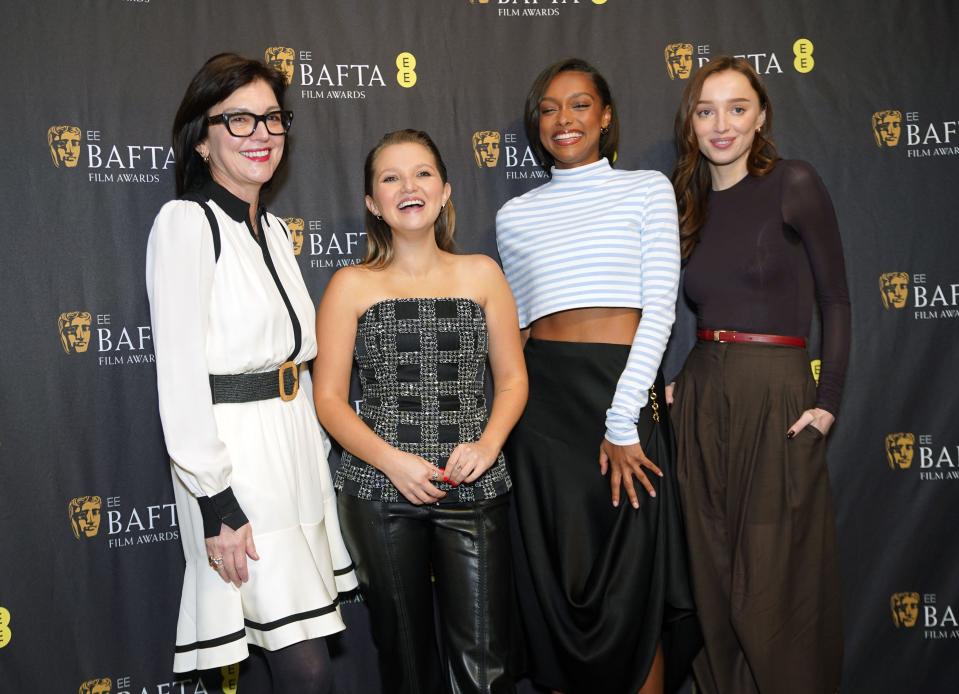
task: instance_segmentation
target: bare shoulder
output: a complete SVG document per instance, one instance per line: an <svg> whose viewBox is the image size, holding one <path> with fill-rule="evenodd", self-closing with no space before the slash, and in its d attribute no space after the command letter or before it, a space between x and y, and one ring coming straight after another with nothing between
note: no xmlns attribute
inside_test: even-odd
<svg viewBox="0 0 959 694"><path fill-rule="evenodd" d="M474 278L478 279L497 280L503 278L502 268L489 256L481 253L456 256L458 262L462 271L469 272Z"/></svg>
<svg viewBox="0 0 959 694"><path fill-rule="evenodd" d="M371 277L375 272L361 265L350 265L337 270L331 278L324 291L322 300L324 304L334 302L343 307L349 306L353 312L359 315L360 309L368 299L365 295L369 294L374 283Z"/></svg>

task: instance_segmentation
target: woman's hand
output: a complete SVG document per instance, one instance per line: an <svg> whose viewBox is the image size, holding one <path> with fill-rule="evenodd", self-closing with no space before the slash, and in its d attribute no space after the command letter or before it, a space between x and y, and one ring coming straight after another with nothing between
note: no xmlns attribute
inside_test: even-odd
<svg viewBox="0 0 959 694"><path fill-rule="evenodd" d="M787 431L787 438L792 438L808 425L812 426L823 436L827 435L835 420L834 415L824 409L818 408L813 408L804 411L796 421L791 425Z"/></svg>
<svg viewBox="0 0 959 694"><path fill-rule="evenodd" d="M620 486L625 487L627 495L633 507L638 509L640 504L633 482L633 475L637 478L652 498L656 496L655 490L642 468L647 468L660 477L664 474L644 453L641 444L637 443L624 446L613 444L604 438L601 444L599 459L601 473L606 476L607 470L611 470L610 481L613 507L618 507L620 499Z"/></svg>
<svg viewBox="0 0 959 694"><path fill-rule="evenodd" d="M672 406L674 401L675 380L674 381L665 386L665 398L667 406Z"/></svg>
<svg viewBox="0 0 959 694"><path fill-rule="evenodd" d="M412 454L397 450L391 457L390 462L382 470L401 494L411 503L415 505L434 503L445 497L446 493L433 485L433 481L440 479L442 472L439 468L420 457Z"/></svg>
<svg viewBox="0 0 959 694"><path fill-rule="evenodd" d="M499 451L479 442L461 443L452 451L445 468L444 481L448 481L455 486L463 482L472 483L491 467L497 458Z"/></svg>
<svg viewBox="0 0 959 694"><path fill-rule="evenodd" d="M247 563L247 557L254 560L260 560L255 548L251 524L247 523L235 531L225 524L221 524L220 534L216 537L206 538L206 545L208 556L211 560L211 565L225 582L232 583L237 587L249 580L249 573Z"/></svg>

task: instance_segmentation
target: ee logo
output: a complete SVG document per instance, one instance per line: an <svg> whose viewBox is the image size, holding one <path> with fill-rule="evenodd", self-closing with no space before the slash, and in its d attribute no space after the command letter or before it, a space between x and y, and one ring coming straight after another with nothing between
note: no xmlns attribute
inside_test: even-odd
<svg viewBox="0 0 959 694"><path fill-rule="evenodd" d="M398 70L396 78L399 85L405 88L412 88L416 83L417 79L417 75L415 71L416 63L416 58L411 52L403 52L397 55L395 63Z"/></svg>
<svg viewBox="0 0 959 694"><path fill-rule="evenodd" d="M10 622L10 613L5 607L0 607L0 648L4 647L10 643L12 636L12 632L9 626Z"/></svg>
<svg viewBox="0 0 959 694"><path fill-rule="evenodd" d="M221 689L223 694L237 694L240 667L238 662L230 665L222 666L220 670L222 677Z"/></svg>
<svg viewBox="0 0 959 694"><path fill-rule="evenodd" d="M813 43L807 38L799 38L794 42L793 47L794 59L793 64L796 71L803 74L811 72L815 65L815 61L813 57L814 47Z"/></svg>

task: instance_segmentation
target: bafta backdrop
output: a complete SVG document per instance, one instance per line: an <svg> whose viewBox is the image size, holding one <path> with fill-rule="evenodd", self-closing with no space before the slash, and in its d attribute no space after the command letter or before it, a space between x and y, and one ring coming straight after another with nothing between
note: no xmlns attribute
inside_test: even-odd
<svg viewBox="0 0 959 694"><path fill-rule="evenodd" d="M409 126L430 131L449 164L460 249L495 256L494 215L504 201L545 181L522 130L524 94L540 69L563 56L580 56L608 76L622 117L617 167L672 170L672 120L687 80L715 55L743 55L765 79L775 108L774 136L783 156L812 162L834 198L843 238L853 310L853 347L845 398L829 443L829 466L836 505L843 585L844 693L951 692L959 681L959 560L954 539L959 519L959 362L959 236L956 225L959 160L959 6L951 0L771 3L757 0L650 2L631 0L335 0L324 1L48 0L5 5L4 137L0 192L3 214L0 391L0 690L118 694L208 691L194 675L174 676L171 669L183 560L169 471L157 410L153 345L143 276L147 233L160 206L174 195L170 125L187 83L207 57L226 50L262 59L284 74L295 121L289 139L288 164L270 190L269 208L289 223L294 251L315 302L336 269L360 261L364 252L362 164L367 151L385 131ZM342 605L349 629L331 640L338 694L379 692L365 603L353 597ZM244 692L237 666L222 668L221 692Z"/></svg>

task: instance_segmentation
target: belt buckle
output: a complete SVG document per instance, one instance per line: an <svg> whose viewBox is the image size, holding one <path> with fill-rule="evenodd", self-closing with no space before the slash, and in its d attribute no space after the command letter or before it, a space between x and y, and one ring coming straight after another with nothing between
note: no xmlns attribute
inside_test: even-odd
<svg viewBox="0 0 959 694"><path fill-rule="evenodd" d="M278 371L278 379L279 395L280 399L287 402L293 400L297 395L299 386L298 373L298 366L293 360L285 362L281 365ZM293 383L291 391L287 394L284 385L286 371L292 371L293 377Z"/></svg>
<svg viewBox="0 0 959 694"><path fill-rule="evenodd" d="M719 343L726 343L732 341L732 336L736 334L737 331L723 329L725 330L713 330L713 341ZM725 332L726 336L725 338L720 334Z"/></svg>

